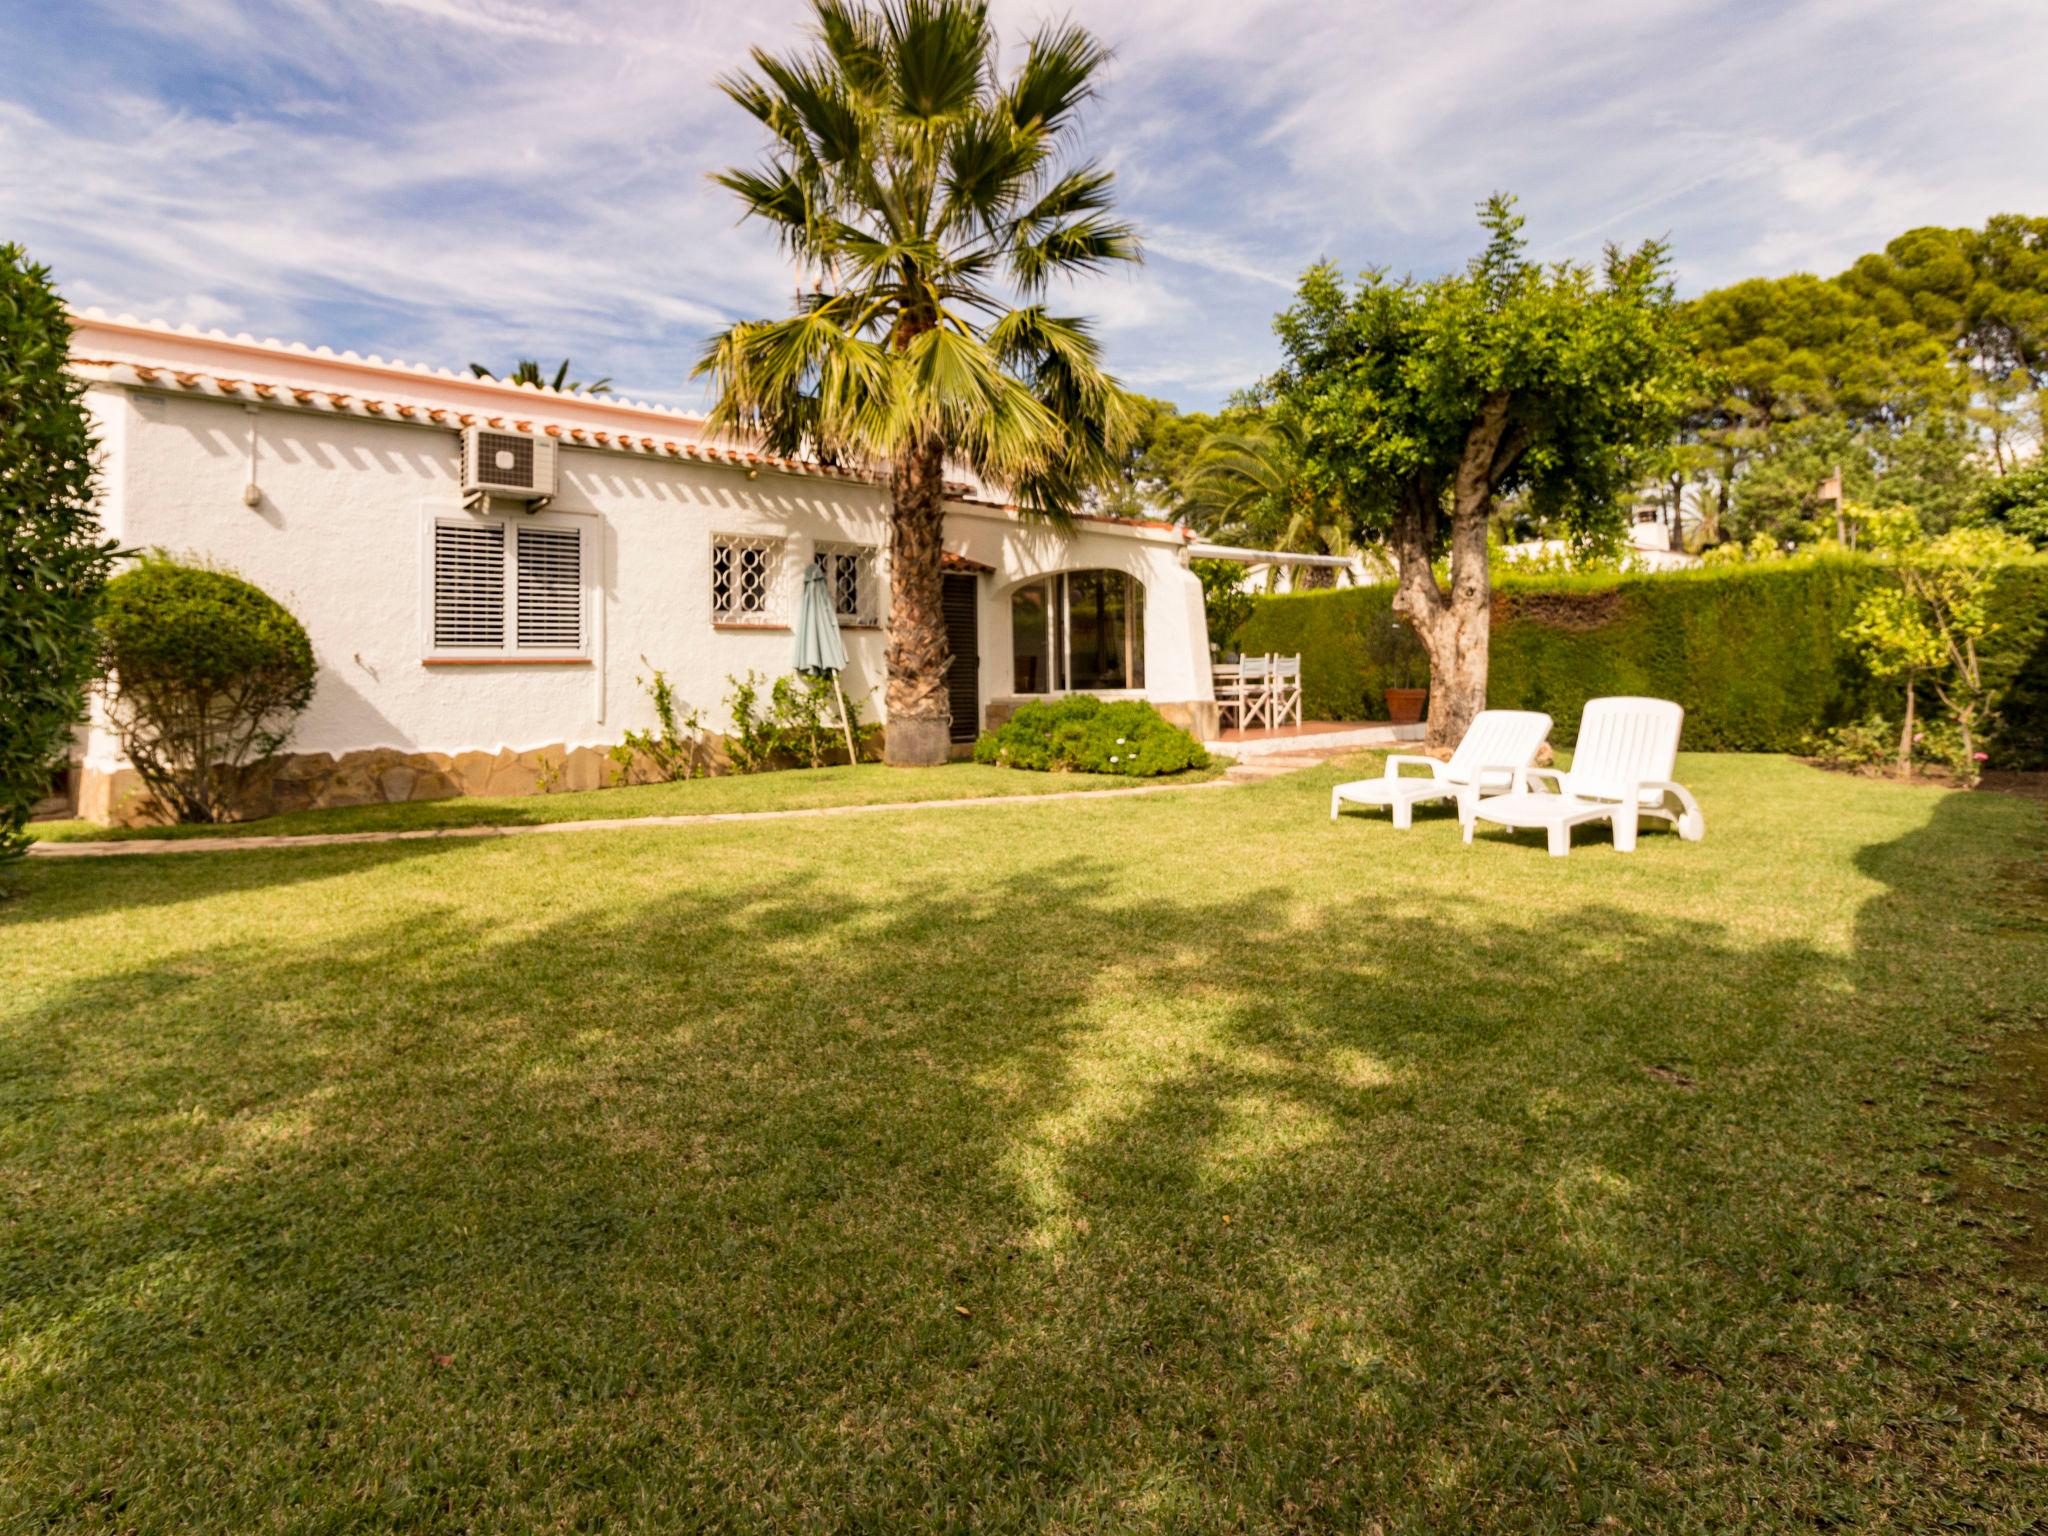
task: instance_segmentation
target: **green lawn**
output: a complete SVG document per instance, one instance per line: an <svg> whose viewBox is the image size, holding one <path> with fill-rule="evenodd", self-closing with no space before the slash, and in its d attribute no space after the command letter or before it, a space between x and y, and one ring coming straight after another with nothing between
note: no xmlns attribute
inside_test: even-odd
<svg viewBox="0 0 2048 1536"><path fill-rule="evenodd" d="M1222 766L1149 780L1119 775L1029 773L962 762L934 768L900 769L871 764L700 779L674 783L514 797L468 797L297 812L238 824L110 828L81 820L32 822L27 831L38 840L59 842L392 831L754 811L1039 794L1200 782L1220 775Z"/></svg>
<svg viewBox="0 0 2048 1536"><path fill-rule="evenodd" d="M1589 835L1560 862L1534 836L1461 845L1454 819L1326 821L1330 769L1207 794L499 841L420 842L31 865L0 917L0 1531L1425 1531L2033 1530L2048 1501L2048 1272L2016 1213L2037 1202L2048 1144L2033 1098L1981 1093L1992 1059L2048 1032L2048 823L2039 804L1827 776L1779 758L1685 757L1710 828L1699 846L1649 831L1632 857Z"/></svg>

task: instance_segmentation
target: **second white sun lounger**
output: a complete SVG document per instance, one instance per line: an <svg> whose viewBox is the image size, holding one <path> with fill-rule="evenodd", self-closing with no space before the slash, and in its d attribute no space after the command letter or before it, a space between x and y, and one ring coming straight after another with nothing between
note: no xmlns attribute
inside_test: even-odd
<svg viewBox="0 0 2048 1536"><path fill-rule="evenodd" d="M1448 763L1412 754L1392 754L1387 758L1383 776L1342 783L1332 790L1331 817L1335 821L1343 803L1389 806L1394 828L1411 828L1414 805L1447 798L1457 799L1462 822L1485 787L1501 792L1510 787L1514 771L1532 762L1551 728L1551 717L1541 712L1490 710L1477 714ZM1429 777L1401 775L1407 765L1427 768Z"/></svg>
<svg viewBox="0 0 2048 1536"><path fill-rule="evenodd" d="M1464 826L1465 840L1470 843L1478 820L1509 827L1545 830L1552 856L1568 855L1572 827L1611 820L1616 851L1634 851L1640 817L1649 816L1672 821L1683 839L1696 842L1704 836L1703 817L1695 797L1672 779L1683 716L1682 706L1670 701L1633 697L1592 699L1585 707L1569 772L1518 767L1508 793L1481 796ZM1548 793L1536 786L1546 779L1556 787Z"/></svg>

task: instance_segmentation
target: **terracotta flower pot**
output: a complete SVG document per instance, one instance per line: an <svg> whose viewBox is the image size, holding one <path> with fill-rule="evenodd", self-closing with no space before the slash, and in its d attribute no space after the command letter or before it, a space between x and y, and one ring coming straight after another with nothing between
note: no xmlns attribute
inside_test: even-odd
<svg viewBox="0 0 2048 1536"><path fill-rule="evenodd" d="M1390 721L1395 724L1412 724L1423 720L1428 694L1428 688L1389 688L1384 691Z"/></svg>

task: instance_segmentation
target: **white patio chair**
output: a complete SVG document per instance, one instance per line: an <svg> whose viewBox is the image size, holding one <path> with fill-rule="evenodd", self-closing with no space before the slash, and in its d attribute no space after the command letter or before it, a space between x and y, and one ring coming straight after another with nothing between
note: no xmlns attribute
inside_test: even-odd
<svg viewBox="0 0 2048 1536"><path fill-rule="evenodd" d="M1389 806L1395 829L1411 828L1413 808L1417 803L1448 798L1456 799L1460 821L1469 824L1472 807L1487 788L1505 792L1517 770L1533 762L1552 725L1551 717L1541 712L1486 710L1475 717L1448 763L1413 754L1392 754L1387 758L1383 776L1338 784L1331 793L1331 819L1336 820L1343 803ZM1401 770L1409 766L1425 767L1430 777L1403 776Z"/></svg>
<svg viewBox="0 0 2048 1536"><path fill-rule="evenodd" d="M1234 713L1239 729L1247 729L1259 723L1272 724L1272 704L1271 681L1273 658L1268 655L1256 656L1246 655L1241 660L1237 680L1218 692L1219 717Z"/></svg>
<svg viewBox="0 0 2048 1536"><path fill-rule="evenodd" d="M1558 858L1568 855L1572 827L1597 821L1612 821L1614 848L1621 853L1635 850L1639 819L1651 815L1674 823L1682 839L1696 842L1704 836L1704 820L1693 794L1672 780L1684 709L1672 701L1630 697L1592 699L1585 707L1570 769L1564 772L1526 767L1518 768L1508 793L1479 797L1464 828L1468 844L1480 820L1511 828L1541 828L1547 832L1549 852ZM1538 779L1554 782L1553 792L1535 788Z"/></svg>
<svg viewBox="0 0 2048 1536"><path fill-rule="evenodd" d="M1298 654L1291 656L1274 656L1269 694L1271 722L1277 727L1286 724L1290 713L1297 728L1302 724L1302 657Z"/></svg>

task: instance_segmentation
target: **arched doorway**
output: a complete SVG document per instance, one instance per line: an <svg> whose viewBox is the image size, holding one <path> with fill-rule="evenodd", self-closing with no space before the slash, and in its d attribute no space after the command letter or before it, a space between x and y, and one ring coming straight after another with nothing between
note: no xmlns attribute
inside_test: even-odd
<svg viewBox="0 0 2048 1536"><path fill-rule="evenodd" d="M1021 695L1141 690L1144 686L1144 585L1126 572L1108 569L1083 569L1052 574L1017 586L1010 597L1014 692Z"/></svg>

